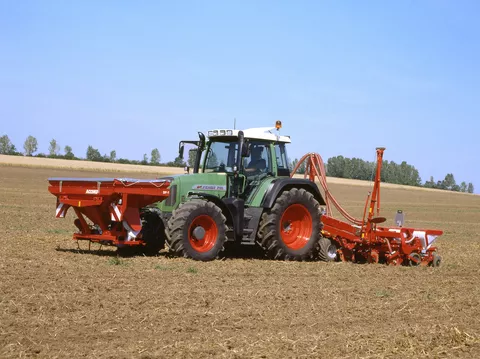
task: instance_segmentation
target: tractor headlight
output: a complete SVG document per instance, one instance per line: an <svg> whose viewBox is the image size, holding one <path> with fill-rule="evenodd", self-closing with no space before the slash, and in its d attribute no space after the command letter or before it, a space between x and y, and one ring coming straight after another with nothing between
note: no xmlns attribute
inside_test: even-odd
<svg viewBox="0 0 480 359"><path fill-rule="evenodd" d="M223 136L224 136L226 131L224 130L220 130L220 135Z"/></svg>
<svg viewBox="0 0 480 359"><path fill-rule="evenodd" d="M226 135L231 136L233 135L233 131L231 130L227 130L226 133Z"/></svg>

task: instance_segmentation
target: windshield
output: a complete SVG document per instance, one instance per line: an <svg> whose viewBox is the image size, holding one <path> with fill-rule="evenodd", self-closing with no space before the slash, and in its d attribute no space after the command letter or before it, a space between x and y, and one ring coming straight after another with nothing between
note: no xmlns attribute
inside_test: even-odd
<svg viewBox="0 0 480 359"><path fill-rule="evenodd" d="M204 168L204 173L217 172L233 172L233 168L236 163L237 156L238 142L215 141L210 143L206 156ZM265 173L272 173L272 167L270 151L270 143L259 141L250 141L250 151L249 156L243 158L243 166L244 172L247 177L256 176ZM284 148L282 146L282 155L285 156Z"/></svg>
<svg viewBox="0 0 480 359"><path fill-rule="evenodd" d="M236 162L236 158L238 143L236 142L211 142L207 154L204 170L205 173L212 172L233 172L233 167Z"/></svg>

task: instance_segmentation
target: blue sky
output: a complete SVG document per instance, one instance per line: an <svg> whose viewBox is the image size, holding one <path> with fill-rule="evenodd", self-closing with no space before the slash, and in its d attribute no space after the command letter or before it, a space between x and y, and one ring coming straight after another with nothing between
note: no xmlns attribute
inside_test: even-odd
<svg viewBox="0 0 480 359"><path fill-rule="evenodd" d="M69 144L76 155L83 156L89 144L106 153L115 148L118 157L139 159L157 146L164 161L173 160L181 139L195 139L197 131L218 127L231 127L236 117L237 128L262 127L283 120L282 134L291 135L290 158L299 157L307 152L319 152L325 159L337 155L374 160L375 146L386 146L385 159L413 164L425 181L432 175L438 180L451 171L457 181L474 182L476 192L480 192L480 70L480 21L480 2L431 0L416 1L202 1L26 1L0 0L0 135L7 134L20 150L27 135L38 137L40 152L47 152L48 142L55 137L62 147Z"/></svg>

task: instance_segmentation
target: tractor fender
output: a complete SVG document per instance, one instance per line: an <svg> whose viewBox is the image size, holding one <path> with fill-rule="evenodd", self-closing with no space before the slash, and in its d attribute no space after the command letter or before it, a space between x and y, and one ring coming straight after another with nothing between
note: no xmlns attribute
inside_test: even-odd
<svg viewBox="0 0 480 359"><path fill-rule="evenodd" d="M227 225L233 228L234 235L234 239L239 241L243 238L244 218L244 200L236 198L220 198L211 194L205 193L192 193L191 196L199 197L212 202L216 205L221 209L227 220Z"/></svg>
<svg viewBox="0 0 480 359"><path fill-rule="evenodd" d="M273 181L267 189L262 200L261 205L264 208L272 208L277 198L283 191L292 189L293 188L302 188L311 193L321 206L326 204L324 199L315 183L307 179L291 178L280 178Z"/></svg>

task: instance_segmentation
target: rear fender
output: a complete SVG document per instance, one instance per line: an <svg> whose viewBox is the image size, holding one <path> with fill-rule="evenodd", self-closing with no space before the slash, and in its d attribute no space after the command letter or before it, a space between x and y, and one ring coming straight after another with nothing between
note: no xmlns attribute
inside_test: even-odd
<svg viewBox="0 0 480 359"><path fill-rule="evenodd" d="M266 192L260 205L264 208L272 208L275 202L278 197L283 191L287 191L293 188L302 188L311 193L321 206L326 204L324 199L315 183L307 179L289 178L279 178L271 183Z"/></svg>

